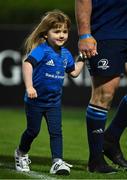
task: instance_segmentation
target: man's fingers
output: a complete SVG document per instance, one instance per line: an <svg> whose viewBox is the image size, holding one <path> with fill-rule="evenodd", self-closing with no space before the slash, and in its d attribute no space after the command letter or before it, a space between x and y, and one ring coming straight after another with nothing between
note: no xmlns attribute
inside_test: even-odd
<svg viewBox="0 0 127 180"><path fill-rule="evenodd" d="M92 58L90 57L94 56L98 54L97 51L97 44L96 40L92 37L93 38L88 38L80 40L79 40L78 44L79 48L79 52L80 50L84 56L84 58Z"/></svg>

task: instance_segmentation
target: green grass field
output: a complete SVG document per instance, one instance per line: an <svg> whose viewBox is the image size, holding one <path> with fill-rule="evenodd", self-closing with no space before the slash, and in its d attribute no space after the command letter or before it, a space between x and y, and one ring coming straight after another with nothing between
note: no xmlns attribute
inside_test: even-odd
<svg viewBox="0 0 127 180"><path fill-rule="evenodd" d="M50 176L49 171L51 164L50 153L49 140L49 136L47 130L46 124L43 118L41 131L39 135L33 143L31 149L29 153L30 158L32 162L31 165L31 173L19 173L15 171L14 164L14 159L13 157L14 151L17 146L19 142L20 136L25 128L26 123L25 118L24 109L1 109L0 112L0 178L3 179L127 179L127 171L120 170L119 172L113 175L106 175L95 173L91 173L87 172L88 149L87 142L86 129L85 122L84 118L85 110L81 109L69 109L65 108L67 109L63 109L63 125L64 147L64 160L74 165L71 170L71 174L68 176ZM127 144L127 132L126 130L122 137L121 141L122 149L124 153L127 159L127 152L126 154ZM113 115L114 111L109 112L109 122Z"/></svg>

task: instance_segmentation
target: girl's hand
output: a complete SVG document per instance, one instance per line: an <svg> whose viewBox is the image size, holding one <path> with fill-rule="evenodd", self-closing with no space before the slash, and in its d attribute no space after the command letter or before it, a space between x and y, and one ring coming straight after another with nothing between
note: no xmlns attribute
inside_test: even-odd
<svg viewBox="0 0 127 180"><path fill-rule="evenodd" d="M29 98L34 99L32 98L37 98L37 93L35 88L31 87L27 88L26 90Z"/></svg>

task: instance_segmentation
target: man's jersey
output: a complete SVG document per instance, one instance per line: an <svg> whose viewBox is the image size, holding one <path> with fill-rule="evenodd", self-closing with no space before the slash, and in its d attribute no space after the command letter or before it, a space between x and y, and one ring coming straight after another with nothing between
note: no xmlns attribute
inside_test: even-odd
<svg viewBox="0 0 127 180"><path fill-rule="evenodd" d="M92 14L91 18L92 34L97 40L114 39L127 39L127 0L92 0Z"/></svg>
<svg viewBox="0 0 127 180"><path fill-rule="evenodd" d="M25 102L38 106L45 107L51 107L58 106L61 102L62 89L65 73L66 72L68 73L74 70L75 66L74 64L74 60L71 54L66 48L62 47L59 53L55 52L55 50L46 42L39 45L31 51L28 55L27 59L32 62L33 65L34 63L33 74L33 87L36 89L38 97L33 99L28 98L27 94L25 94Z"/></svg>

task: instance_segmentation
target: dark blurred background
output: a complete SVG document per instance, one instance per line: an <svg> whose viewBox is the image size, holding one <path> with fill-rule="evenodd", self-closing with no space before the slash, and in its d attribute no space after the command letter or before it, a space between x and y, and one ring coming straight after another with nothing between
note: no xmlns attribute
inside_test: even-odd
<svg viewBox="0 0 127 180"><path fill-rule="evenodd" d="M63 11L68 14L72 22L72 28L67 46L68 49L72 52L73 56L77 56L78 52L77 44L78 38L74 10L74 0L1 0L0 3L0 47L0 107L8 107L23 106L23 102L24 90L25 90L22 78L21 67L23 56L24 56L23 51L23 45L24 41L27 36L32 30L33 26L39 23L42 16L45 12L55 9L59 9ZM91 89L90 87L91 85L89 74L86 67L80 75L77 79L72 79L66 75L64 84L63 99L63 105L69 107L67 106L76 107L83 107L87 105L90 97ZM113 106L117 106L121 98L126 92L126 77L122 77L120 87L118 90L113 102Z"/></svg>
<svg viewBox="0 0 127 180"><path fill-rule="evenodd" d="M38 22L39 22L39 17L40 17L47 11L54 9L60 9L67 13L73 21L74 23L74 0L1 0L0 3L0 20L1 24L32 24Z"/></svg>

